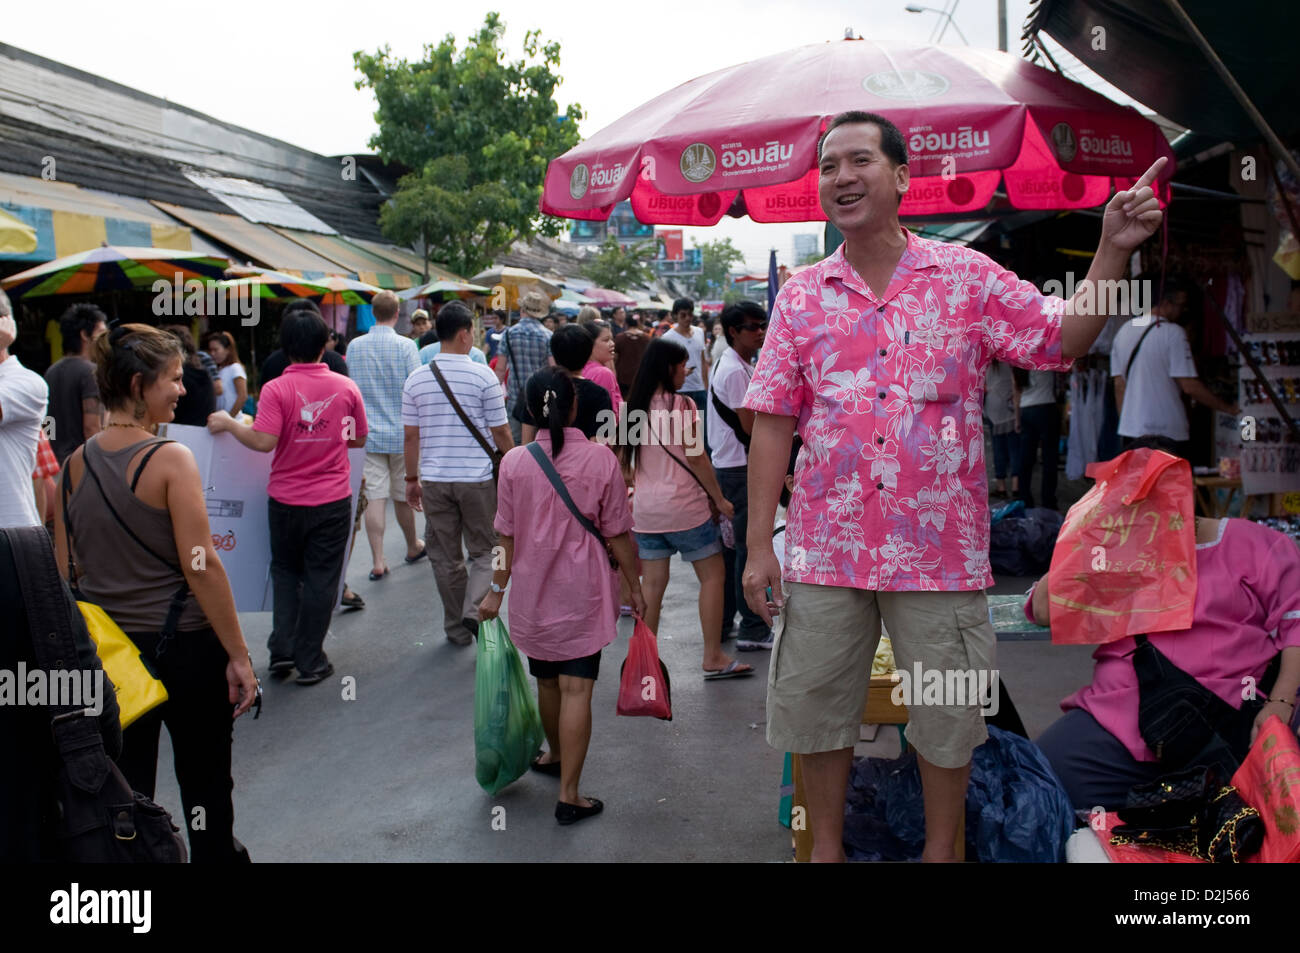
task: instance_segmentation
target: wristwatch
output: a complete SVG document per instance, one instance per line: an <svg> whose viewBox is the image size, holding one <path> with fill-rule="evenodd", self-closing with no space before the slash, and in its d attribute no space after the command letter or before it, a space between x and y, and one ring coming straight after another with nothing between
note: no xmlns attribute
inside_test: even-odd
<svg viewBox="0 0 1300 953"><path fill-rule="evenodd" d="M411 476L407 475L409 476L405 476L405 482L415 482L419 481L420 477L418 476Z"/></svg>
<svg viewBox="0 0 1300 953"><path fill-rule="evenodd" d="M500 586L493 581L490 585L491 591L498 594L504 593L506 587Z"/></svg>

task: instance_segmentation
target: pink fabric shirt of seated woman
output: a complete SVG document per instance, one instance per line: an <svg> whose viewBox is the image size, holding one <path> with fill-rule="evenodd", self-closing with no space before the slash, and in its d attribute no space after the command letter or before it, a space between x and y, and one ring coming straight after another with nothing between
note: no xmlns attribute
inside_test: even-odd
<svg viewBox="0 0 1300 953"><path fill-rule="evenodd" d="M617 413L622 396L615 375L610 369L594 361L589 361L582 369L580 376L604 388L610 395L613 410Z"/></svg>
<svg viewBox="0 0 1300 953"><path fill-rule="evenodd" d="M605 548L572 515L526 446L511 449L501 461L495 528L500 535L513 537L514 546L510 590L506 615L512 642L529 657L550 661L571 660L592 654L614 641L618 615L618 576L611 572ZM536 442L551 459L578 510L591 520L606 539L619 536L632 528L625 486L618 459L608 447L589 441L577 428L565 428L561 455L553 458L550 432L540 429Z"/></svg>
<svg viewBox="0 0 1300 953"><path fill-rule="evenodd" d="M1245 519L1224 519L1218 541L1197 545L1197 584L1193 625L1186 630L1150 634L1149 641L1169 660L1236 709L1241 708L1246 687L1259 681L1272 658L1284 649L1300 645L1300 548L1287 536ZM1093 654L1096 664L1092 682L1060 703L1063 710L1084 708L1139 761L1152 762L1157 760L1141 737L1138 726L1139 686L1130 653L1137 647L1132 637L1099 646Z"/></svg>
<svg viewBox="0 0 1300 953"><path fill-rule="evenodd" d="M669 533L694 529L711 518L709 497L685 466L689 463L689 454L704 447L696 407L690 397L658 391L651 400L650 411L639 435L636 420L628 420L628 436L640 440L636 455L636 471L632 506L635 531L642 533ZM694 447L684 441L687 435L687 421L692 421Z"/></svg>

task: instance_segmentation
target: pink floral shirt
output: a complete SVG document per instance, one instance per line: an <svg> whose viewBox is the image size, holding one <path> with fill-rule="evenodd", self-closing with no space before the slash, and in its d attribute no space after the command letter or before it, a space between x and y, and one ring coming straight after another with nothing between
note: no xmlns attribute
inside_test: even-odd
<svg viewBox="0 0 1300 953"><path fill-rule="evenodd" d="M982 406L986 369L995 358L1023 368L1066 370L1071 362L1061 357L1062 298L1044 296L1036 288L973 249L927 240L905 232L908 243L883 297L878 299L843 256L843 247L782 286L744 406L754 411L798 418L797 431L805 442L798 459L786 533L785 580L884 591L984 589L993 583L989 562L989 513L983 450Z"/></svg>

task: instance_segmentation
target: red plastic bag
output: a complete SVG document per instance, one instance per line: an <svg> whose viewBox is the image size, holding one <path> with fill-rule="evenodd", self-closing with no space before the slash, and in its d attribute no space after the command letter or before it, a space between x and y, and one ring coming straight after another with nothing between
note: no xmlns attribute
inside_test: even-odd
<svg viewBox="0 0 1300 953"><path fill-rule="evenodd" d="M656 636L638 616L630 642L628 655L621 668L617 715L649 716L671 721L670 681L667 668L658 656Z"/></svg>
<svg viewBox="0 0 1300 953"><path fill-rule="evenodd" d="M1267 720L1257 736L1247 757L1232 778L1232 783L1246 802L1258 810L1266 828L1265 838L1261 850L1247 861L1253 863L1300 863L1300 744L1291 729L1275 715Z"/></svg>
<svg viewBox="0 0 1300 953"><path fill-rule="evenodd" d="M1190 465L1183 459L1149 448L1128 451L1113 460L1089 465L1086 472L1097 484L1069 510L1055 545L1049 575L1051 633L1053 644L1103 644L1134 635L1187 629L1192 623L1197 583L1193 489Z"/></svg>
<svg viewBox="0 0 1300 953"><path fill-rule="evenodd" d="M1206 862L1191 855L1154 846L1146 846L1134 844L1112 844L1113 828L1123 825L1116 812L1106 812L1104 816L1104 825L1091 827L1099 840L1103 850L1112 863L1188 863L1197 864Z"/></svg>

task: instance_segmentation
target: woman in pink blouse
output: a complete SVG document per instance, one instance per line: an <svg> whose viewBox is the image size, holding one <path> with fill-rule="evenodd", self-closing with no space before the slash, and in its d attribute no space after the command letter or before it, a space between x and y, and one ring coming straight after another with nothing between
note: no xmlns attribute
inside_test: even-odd
<svg viewBox="0 0 1300 953"><path fill-rule="evenodd" d="M580 795L578 787L591 733L591 698L603 648L615 639L618 614L617 585L604 545L575 518L553 486L528 445L511 449L501 461L495 524L504 553L504 568L495 571L492 588L480 605L481 620L498 616L505 588L512 578L515 586L507 616L512 640L528 659L530 672L537 678L539 709L549 747L533 764L539 772L560 776L560 792L555 814L562 826L599 814L603 802ZM633 581L632 604L642 614L646 609L638 582L625 485L617 459L609 448L588 440L573 424L578 410L573 380L560 368L543 368L530 378L524 390L531 416L540 426L535 443L551 462L576 507L608 541L623 573Z"/></svg>
<svg viewBox="0 0 1300 953"><path fill-rule="evenodd" d="M728 520L734 516L734 506L724 497L704 447L697 409L692 399L677 392L686 378L687 349L673 341L656 337L647 348L626 405L626 443L619 448L625 465L632 472L634 525L648 609L644 621L657 632L661 604L669 581L670 558L677 553L692 566L700 585L699 612L704 644L702 667L707 680L753 675L754 667L731 659L721 646L725 567L721 541L710 503Z"/></svg>
<svg viewBox="0 0 1300 953"><path fill-rule="evenodd" d="M610 395L614 411L618 412L622 397L615 373L615 349L612 330L609 324L600 318L597 310L588 306L579 311L579 323L593 338L593 349L590 359L581 371L582 377L603 387Z"/></svg>
<svg viewBox="0 0 1300 953"><path fill-rule="evenodd" d="M1174 664L1235 709L1242 709L1244 687L1258 684L1260 696L1269 699L1255 719L1254 731L1273 715L1292 723L1300 680L1300 548L1289 537L1246 519L1201 519L1195 519L1197 580L1193 623L1187 630L1150 634L1149 641ZM1184 766L1158 762L1142 738L1138 726L1139 687L1132 656L1137 644L1129 637L1099 646L1093 656L1096 661L1092 682L1062 702L1063 715L1037 739L1077 808L1086 809L1099 805L1111 810L1123 807L1129 788L1177 770ZM1041 625L1049 624L1048 579L1045 575L1035 586L1025 612ZM1280 653L1280 668L1270 691L1265 692L1264 672Z"/></svg>

